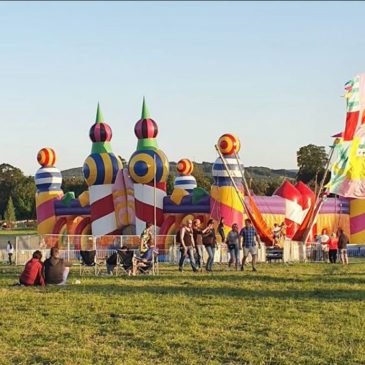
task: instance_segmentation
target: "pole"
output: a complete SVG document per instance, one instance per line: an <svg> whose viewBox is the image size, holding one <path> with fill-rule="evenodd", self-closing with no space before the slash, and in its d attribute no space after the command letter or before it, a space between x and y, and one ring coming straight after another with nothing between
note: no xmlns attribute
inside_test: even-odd
<svg viewBox="0 0 365 365"><path fill-rule="evenodd" d="M236 152L235 150L234 153L237 163L239 167L244 185L246 191L245 192L247 196L251 197L251 194L248 186L247 181L244 174L244 170L242 168Z"/></svg>
<svg viewBox="0 0 365 365"><path fill-rule="evenodd" d="M307 228L304 233L302 241L304 246L305 245L311 231L313 227L315 221L324 202L324 198L321 195L322 190L324 186L324 183L328 173L330 164L333 154L335 145L332 145L328 160L322 180L316 196L315 204L315 208Z"/></svg>
<svg viewBox="0 0 365 365"><path fill-rule="evenodd" d="M238 188L232 176L230 171L229 170L224 157L219 149L217 145L215 145L215 147L226 169L230 179L240 200L242 204L244 209L246 209L244 200L239 192Z"/></svg>
<svg viewBox="0 0 365 365"><path fill-rule="evenodd" d="M157 246L156 225L157 223L156 214L156 175L157 171L156 162L156 156L154 153L154 178L153 182L154 186L154 234L155 246ZM153 269L152 271L154 275L155 273L155 258L154 251L152 255L152 261Z"/></svg>

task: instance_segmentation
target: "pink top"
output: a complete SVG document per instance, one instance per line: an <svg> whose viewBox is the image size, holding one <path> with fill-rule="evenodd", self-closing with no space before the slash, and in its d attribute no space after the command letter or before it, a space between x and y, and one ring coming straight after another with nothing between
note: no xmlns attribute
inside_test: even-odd
<svg viewBox="0 0 365 365"><path fill-rule="evenodd" d="M336 237L331 237L328 242L329 250L337 250L338 248L338 238Z"/></svg>

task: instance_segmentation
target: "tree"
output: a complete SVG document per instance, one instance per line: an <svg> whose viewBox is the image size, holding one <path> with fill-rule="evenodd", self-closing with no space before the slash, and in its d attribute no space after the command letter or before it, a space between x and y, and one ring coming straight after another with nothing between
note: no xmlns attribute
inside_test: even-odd
<svg viewBox="0 0 365 365"><path fill-rule="evenodd" d="M4 216L5 220L7 223L9 227L11 227L13 222L17 221L16 220L16 216L12 198L11 195L8 200L8 201Z"/></svg>
<svg viewBox="0 0 365 365"><path fill-rule="evenodd" d="M192 173L192 176L194 176L196 180L197 184L197 186L202 188L209 192L210 192L211 186L212 185L214 180L213 179L212 177L207 177L200 166L194 163L194 169Z"/></svg>
<svg viewBox="0 0 365 365"><path fill-rule="evenodd" d="M14 198L13 203L16 215L20 219L26 219L34 217L34 202L35 184L32 177L25 177L20 169L5 163L0 165L0 215L4 215L5 210L7 206L10 195Z"/></svg>
<svg viewBox="0 0 365 365"><path fill-rule="evenodd" d="M305 183L313 186L320 181L320 177L323 176L324 170L328 160L327 154L324 146L318 146L311 144L300 148L297 153L297 163L299 170L297 174L297 180L303 181Z"/></svg>
<svg viewBox="0 0 365 365"><path fill-rule="evenodd" d="M173 191L174 187L174 184L175 176L170 173L168 176L167 183L167 192L166 190L167 195L171 195Z"/></svg>
<svg viewBox="0 0 365 365"><path fill-rule="evenodd" d="M70 192L74 192L75 193L75 197L77 197L82 193L87 190L88 190L88 186L83 178L72 176L74 177L68 178L64 178L62 184L61 189L62 189L64 193Z"/></svg>
<svg viewBox="0 0 365 365"><path fill-rule="evenodd" d="M13 186L11 194L12 194L16 215L19 219L31 219L35 218L35 196L36 188L35 183L33 177L24 177L19 180L15 186Z"/></svg>

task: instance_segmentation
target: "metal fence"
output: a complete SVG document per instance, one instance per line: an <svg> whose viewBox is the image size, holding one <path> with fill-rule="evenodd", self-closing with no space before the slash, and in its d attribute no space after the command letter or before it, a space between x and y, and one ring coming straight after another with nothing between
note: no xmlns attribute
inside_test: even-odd
<svg viewBox="0 0 365 365"><path fill-rule="evenodd" d="M39 249L42 253L44 258L48 257L50 248L55 246L59 247L61 256L67 260L76 263L80 262L80 250L96 250L98 260L103 260L120 247L125 246L139 254L140 237L136 235L134 236L89 236L85 235L81 236L71 235L30 235L26 236L17 236L14 243L15 249L13 260L17 265L23 265L31 258L34 251ZM315 243L304 245L300 242L286 240L283 245L283 262L325 262L326 258ZM181 254L179 244L177 244L174 235L164 236L156 236L155 240L159 253L159 261L173 264L177 264ZM218 247L215 253L215 262L223 264L229 262L229 252L225 243L218 243ZM365 256L365 246L357 245L348 245L348 256L355 257ZM266 262L266 247L263 245L258 251L257 262ZM6 245L5 242L1 242L0 253L0 261L4 262L7 261ZM203 259L206 262L208 256L205 249Z"/></svg>

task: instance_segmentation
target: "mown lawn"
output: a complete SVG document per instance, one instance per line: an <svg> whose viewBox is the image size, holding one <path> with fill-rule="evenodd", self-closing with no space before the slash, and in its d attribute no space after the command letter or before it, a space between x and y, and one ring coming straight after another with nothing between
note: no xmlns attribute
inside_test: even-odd
<svg viewBox="0 0 365 365"><path fill-rule="evenodd" d="M67 287L29 288L8 286L16 281L16 269L5 266L0 266L0 364L218 364L365 364L365 263L360 262L347 266L320 264L265 264L259 265L257 273L227 271L226 266L215 265L217 270L212 274L185 272L181 274L177 272L176 267L160 265L160 276L126 277L82 277L79 285L74 283L79 278L77 268L73 270Z"/></svg>
<svg viewBox="0 0 365 365"><path fill-rule="evenodd" d="M37 234L37 231L34 229L29 228L31 229L24 229L0 230L0 236L11 236L28 235L33 235Z"/></svg>

